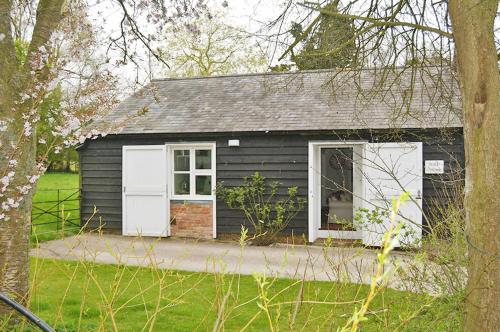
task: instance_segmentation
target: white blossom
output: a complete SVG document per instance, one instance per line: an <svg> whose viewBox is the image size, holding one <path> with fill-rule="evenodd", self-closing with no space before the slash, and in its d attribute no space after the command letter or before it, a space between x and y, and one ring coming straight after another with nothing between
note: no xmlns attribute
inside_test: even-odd
<svg viewBox="0 0 500 332"><path fill-rule="evenodd" d="M25 185L17 188L20 193L24 195L28 193L32 187L31 185Z"/></svg>
<svg viewBox="0 0 500 332"><path fill-rule="evenodd" d="M30 99L30 95L29 95L26 93L21 93L21 102L23 102L29 99Z"/></svg>
<svg viewBox="0 0 500 332"><path fill-rule="evenodd" d="M31 125L29 121L25 121L24 126L24 134L25 136L29 136L31 135L31 131L32 129Z"/></svg>
<svg viewBox="0 0 500 332"><path fill-rule="evenodd" d="M9 186L8 185L10 182L10 178L7 176L3 176L5 177L0 178L0 182L5 186Z"/></svg>
<svg viewBox="0 0 500 332"><path fill-rule="evenodd" d="M14 207L15 203L15 200L12 198L8 198L7 200L7 204L12 207Z"/></svg>
<svg viewBox="0 0 500 332"><path fill-rule="evenodd" d="M3 192L5 192L7 188L15 174L15 172L14 171L10 171L7 175L1 178L0 177L0 181L3 185L2 189L0 190Z"/></svg>
<svg viewBox="0 0 500 332"><path fill-rule="evenodd" d="M29 182L33 184L37 181L40 176L41 175L34 175L29 178Z"/></svg>

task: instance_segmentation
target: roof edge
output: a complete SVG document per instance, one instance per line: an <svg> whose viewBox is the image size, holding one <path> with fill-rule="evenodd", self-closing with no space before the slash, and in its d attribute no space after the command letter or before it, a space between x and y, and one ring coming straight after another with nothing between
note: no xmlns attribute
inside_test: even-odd
<svg viewBox="0 0 500 332"><path fill-rule="evenodd" d="M190 80L209 79L236 77L268 76L289 75L293 75L313 73L344 72L354 72L371 71L382 70L386 69L395 71L403 69L407 69L409 70L413 67L405 66L397 66L389 68L379 67L374 67L352 68L332 68L326 69L304 70L287 71L277 72L242 73L228 74L223 75L203 76L179 77L173 77L155 78L151 79L151 83L157 82L168 81ZM451 70L451 67L435 65L433 66L422 66L418 68L445 68Z"/></svg>
<svg viewBox="0 0 500 332"><path fill-rule="evenodd" d="M379 132L395 130L402 131L428 131L451 130L463 130L463 126L453 126L427 127L380 128L351 128L329 129L306 129L276 130L255 130L239 131L241 130L233 131L201 131L179 132L157 131L151 131L129 132L128 131L111 134L109 135L149 135L147 134L160 135L219 135L260 134L281 134L285 133L296 134L324 133L333 132L351 132L364 131Z"/></svg>

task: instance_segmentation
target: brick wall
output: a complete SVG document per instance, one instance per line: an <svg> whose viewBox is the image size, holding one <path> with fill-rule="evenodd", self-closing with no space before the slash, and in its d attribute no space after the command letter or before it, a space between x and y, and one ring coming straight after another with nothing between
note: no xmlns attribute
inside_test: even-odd
<svg viewBox="0 0 500 332"><path fill-rule="evenodd" d="M192 238L211 239L213 236L213 216L212 201L197 201L193 202L187 201L171 201L170 215L171 217L171 236Z"/></svg>

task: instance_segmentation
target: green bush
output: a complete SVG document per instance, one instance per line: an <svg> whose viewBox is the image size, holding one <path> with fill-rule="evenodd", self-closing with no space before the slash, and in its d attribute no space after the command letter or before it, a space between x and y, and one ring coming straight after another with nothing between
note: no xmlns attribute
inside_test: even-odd
<svg viewBox="0 0 500 332"><path fill-rule="evenodd" d="M286 198L282 199L277 198L280 183L275 181L266 185L266 179L259 172L255 172L252 176L243 178L243 185L238 187L230 188L225 187L222 182L218 184L216 192L218 197L225 201L229 208L241 210L253 228L253 236L250 240L253 245L268 245L275 242L277 235L288 226L290 222L303 208L306 200L298 196L298 187L292 187L288 188Z"/></svg>

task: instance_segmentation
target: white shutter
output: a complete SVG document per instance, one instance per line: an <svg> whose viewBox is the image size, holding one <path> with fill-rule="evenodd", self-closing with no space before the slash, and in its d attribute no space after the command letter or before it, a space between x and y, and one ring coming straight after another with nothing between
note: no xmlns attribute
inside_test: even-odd
<svg viewBox="0 0 500 332"><path fill-rule="evenodd" d="M145 146L123 146L123 153L122 176L122 189L123 235L138 236L169 236L169 209L167 195L167 150L165 145L147 145Z"/></svg>
<svg viewBox="0 0 500 332"><path fill-rule="evenodd" d="M422 230L422 142L413 142L411 143L374 143L366 144L364 153L363 166L364 207L370 210L378 207L386 211L391 209L392 199L400 197L403 192L409 192L412 198L400 207L398 221L403 221L404 227L401 233L399 245L416 245L421 238ZM383 235L389 228L391 222L389 217L383 219L381 224L368 223L363 225L363 244L370 246L378 246L382 244Z"/></svg>

